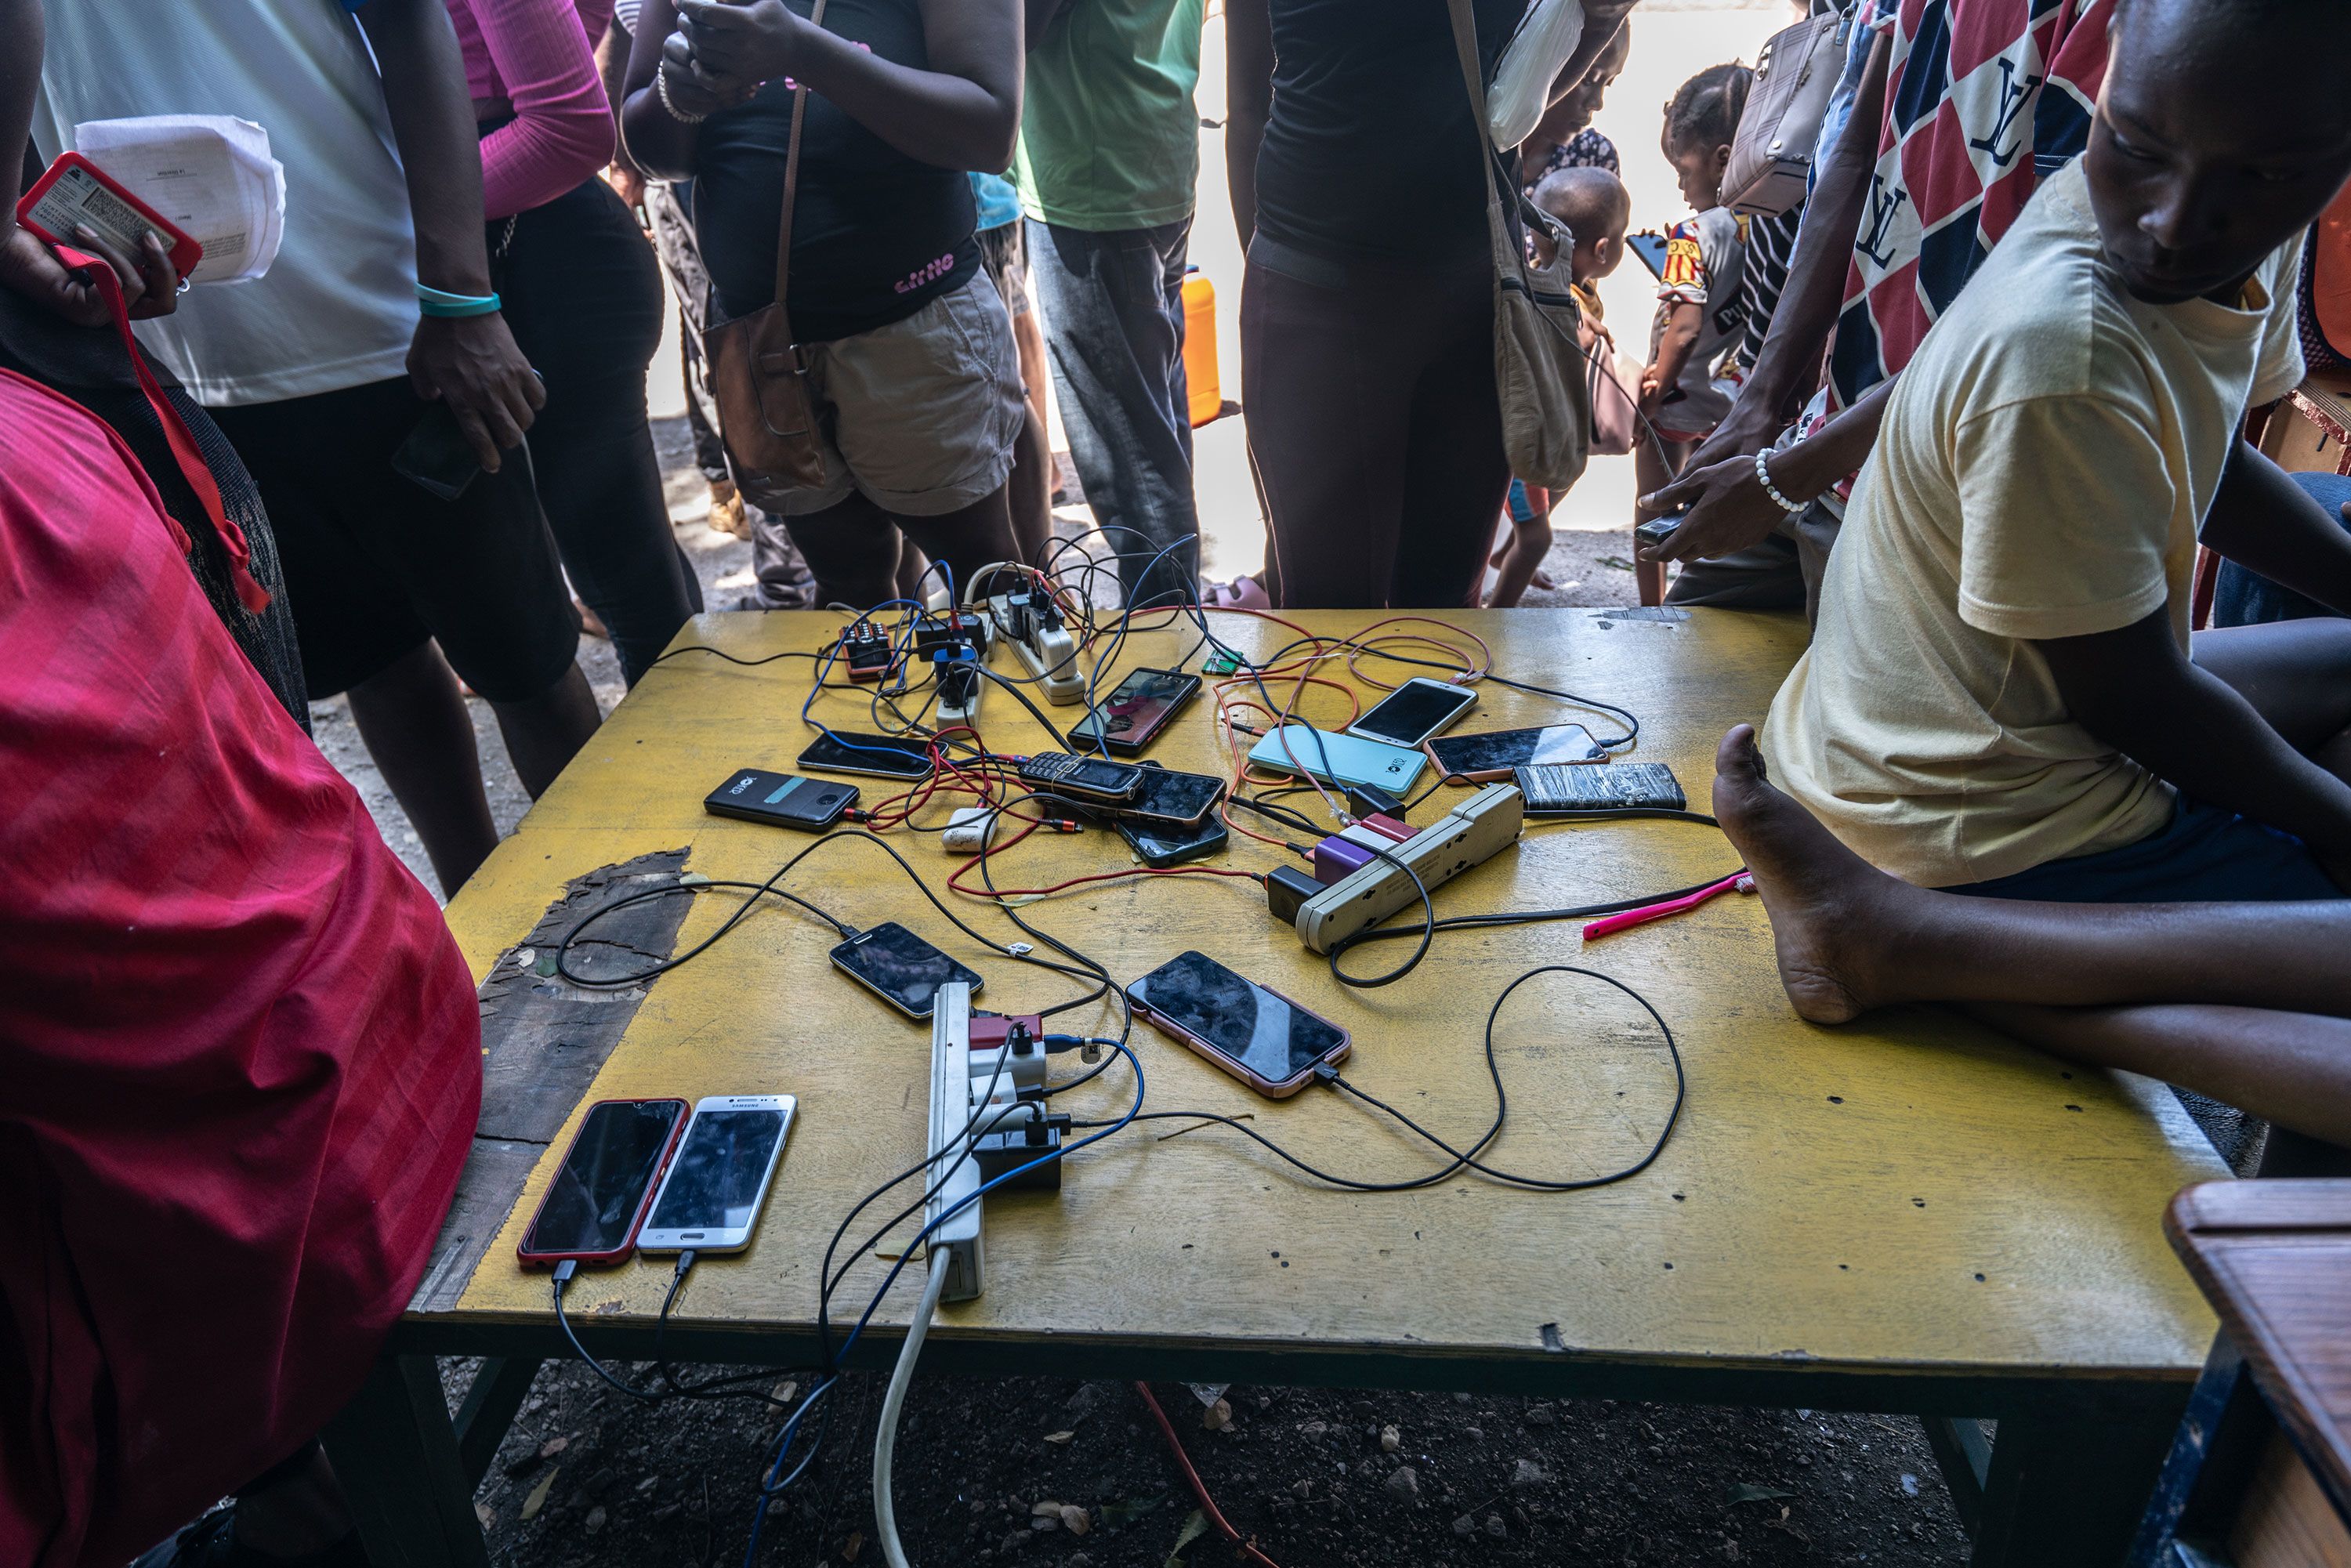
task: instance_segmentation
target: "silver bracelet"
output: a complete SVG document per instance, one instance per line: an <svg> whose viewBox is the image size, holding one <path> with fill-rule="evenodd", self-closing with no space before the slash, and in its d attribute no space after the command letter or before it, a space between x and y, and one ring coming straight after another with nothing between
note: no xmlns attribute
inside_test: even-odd
<svg viewBox="0 0 2351 1568"><path fill-rule="evenodd" d="M1754 465L1759 482L1770 498L1786 512L1792 515L1803 511L1810 503L1792 500L1777 487L1768 471L1768 459L1773 449L1768 447L1757 453Z"/></svg>
<svg viewBox="0 0 2351 1568"><path fill-rule="evenodd" d="M686 113L680 110L672 100L665 68L656 71L655 82L657 98L661 107L672 119L683 124L691 125L699 124L707 119L706 115Z"/></svg>

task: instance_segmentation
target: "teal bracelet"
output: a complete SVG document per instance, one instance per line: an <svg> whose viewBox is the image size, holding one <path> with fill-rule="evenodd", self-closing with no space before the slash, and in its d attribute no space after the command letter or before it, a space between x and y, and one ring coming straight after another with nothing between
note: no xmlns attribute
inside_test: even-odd
<svg viewBox="0 0 2351 1568"><path fill-rule="evenodd" d="M443 291L420 283L414 286L420 311L425 317L444 319L467 318L493 313L502 308L501 298L495 293L485 296L469 296Z"/></svg>

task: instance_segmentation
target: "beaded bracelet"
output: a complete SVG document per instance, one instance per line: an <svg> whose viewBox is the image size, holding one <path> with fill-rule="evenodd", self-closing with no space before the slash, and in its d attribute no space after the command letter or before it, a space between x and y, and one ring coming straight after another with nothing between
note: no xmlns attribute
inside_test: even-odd
<svg viewBox="0 0 2351 1568"><path fill-rule="evenodd" d="M1759 482L1768 497L1786 512L1792 515L1802 511L1809 503L1792 500L1778 488L1768 471L1768 459L1771 449L1768 448L1756 453L1755 467Z"/></svg>
<svg viewBox="0 0 2351 1568"><path fill-rule="evenodd" d="M699 124L708 118L703 114L688 114L679 110L673 101L667 81L666 70L657 70L655 79L657 99L664 110L673 120L686 125Z"/></svg>

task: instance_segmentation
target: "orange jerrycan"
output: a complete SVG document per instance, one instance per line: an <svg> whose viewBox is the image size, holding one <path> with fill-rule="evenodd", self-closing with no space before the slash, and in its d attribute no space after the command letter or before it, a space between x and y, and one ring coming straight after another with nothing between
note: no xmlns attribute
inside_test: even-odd
<svg viewBox="0 0 2351 1568"><path fill-rule="evenodd" d="M1181 288L1186 327L1183 356L1188 388L1188 416L1194 428L1216 420L1222 407L1217 341L1216 296L1212 282L1195 267L1189 267Z"/></svg>

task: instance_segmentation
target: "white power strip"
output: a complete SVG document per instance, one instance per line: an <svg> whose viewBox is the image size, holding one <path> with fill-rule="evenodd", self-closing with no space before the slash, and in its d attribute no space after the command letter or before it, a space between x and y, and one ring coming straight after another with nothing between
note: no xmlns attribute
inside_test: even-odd
<svg viewBox="0 0 2351 1568"><path fill-rule="evenodd" d="M1050 705L1066 706L1081 701L1086 687L1085 677L1078 667L1076 644L1066 626L1043 627L1031 621L1029 639L1018 639L1010 634L1011 615L1008 596L994 596L987 602L999 642L1009 646Z"/></svg>
<svg viewBox="0 0 2351 1568"><path fill-rule="evenodd" d="M1407 867L1431 891L1517 841L1523 823L1523 800L1514 784L1489 784L1442 820L1385 852L1394 859L1374 859L1301 904L1295 916L1295 929L1309 948L1322 954L1362 929L1418 901L1419 892L1397 862Z"/></svg>
<svg viewBox="0 0 2351 1568"><path fill-rule="evenodd" d="M959 1156L975 1132L970 1041L970 988L964 982L950 982L938 988L933 1012L932 1079L927 1152L935 1164L925 1170L926 1186L935 1186L925 1204L926 1244L933 1258L944 1250L950 1258L945 1300L967 1301L981 1295L984 1279L981 1202L974 1197L982 1182L977 1160ZM965 1199L972 1199L959 1212L948 1212Z"/></svg>

